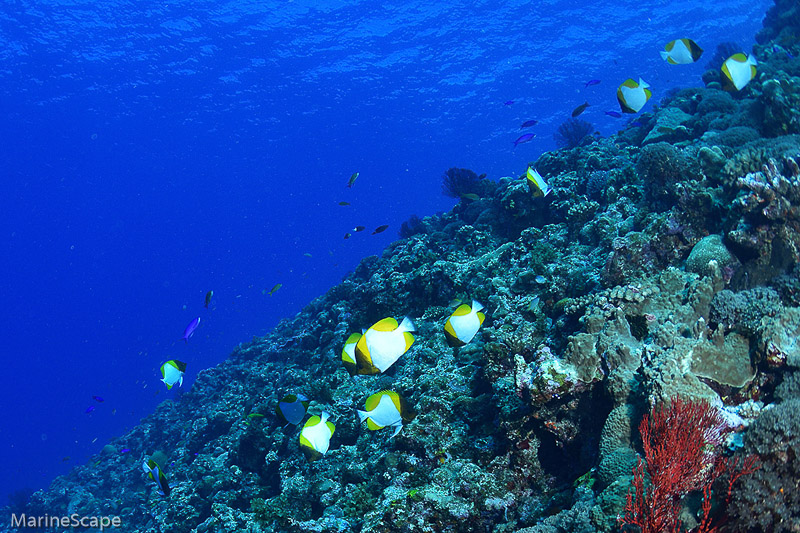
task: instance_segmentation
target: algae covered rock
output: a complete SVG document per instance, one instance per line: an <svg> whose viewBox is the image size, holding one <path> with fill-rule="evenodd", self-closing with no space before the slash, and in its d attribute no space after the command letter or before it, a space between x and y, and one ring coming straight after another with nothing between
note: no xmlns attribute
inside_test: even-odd
<svg viewBox="0 0 800 533"><path fill-rule="evenodd" d="M686 261L686 271L693 272L702 275L709 275L713 268L709 266L709 262L715 261L719 268L726 269L735 269L739 262L731 253L727 248L724 243L721 235L713 234L702 238L692 249Z"/></svg>

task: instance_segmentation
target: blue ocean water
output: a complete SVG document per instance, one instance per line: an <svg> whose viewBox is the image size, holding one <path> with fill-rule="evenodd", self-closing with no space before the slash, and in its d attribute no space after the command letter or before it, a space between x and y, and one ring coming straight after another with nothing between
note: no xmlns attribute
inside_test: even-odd
<svg viewBox="0 0 800 533"><path fill-rule="evenodd" d="M0 432L0 497L25 487L40 488L96 452L163 401L189 388L197 373L224 360L237 344L263 334L341 279L365 257L379 252L396 237L403 220L449 209L456 201L441 195L441 174L451 166L468 167L493 179L519 174L544 151L554 149L553 133L578 104L591 103L582 116L602 134L611 134L626 122L603 113L616 108L615 88L628 77L646 79L655 94L644 112L674 87L700 86L705 64L720 42L732 41L748 52L770 1L681 2L620 0L515 2L210 1L145 2L5 1L0 9L0 270L3 290L0 316L2 421ZM696 65L669 66L657 54L668 40L689 36L707 51ZM184 387L165 391L158 368L169 358L188 363ZM180 339L185 326L199 315L201 326L187 344ZM533 141L514 147L512 141L526 131L537 133ZM204 294L215 291L210 310L203 309ZM539 120L533 129L520 131L521 122ZM361 173L351 189L346 182L353 172ZM368 229L343 239L358 224ZM390 229L372 236L372 230L385 223Z"/></svg>

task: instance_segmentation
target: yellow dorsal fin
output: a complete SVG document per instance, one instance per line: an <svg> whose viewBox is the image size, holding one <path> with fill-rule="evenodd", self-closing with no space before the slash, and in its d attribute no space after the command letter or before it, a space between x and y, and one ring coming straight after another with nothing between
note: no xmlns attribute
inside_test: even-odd
<svg viewBox="0 0 800 533"><path fill-rule="evenodd" d="M466 304L461 304L455 311L452 316L463 316L468 314L472 311L472 307L470 305Z"/></svg>
<svg viewBox="0 0 800 533"><path fill-rule="evenodd" d="M374 324L371 329L384 332L393 331L398 328L398 323L395 319L391 317L387 317Z"/></svg>

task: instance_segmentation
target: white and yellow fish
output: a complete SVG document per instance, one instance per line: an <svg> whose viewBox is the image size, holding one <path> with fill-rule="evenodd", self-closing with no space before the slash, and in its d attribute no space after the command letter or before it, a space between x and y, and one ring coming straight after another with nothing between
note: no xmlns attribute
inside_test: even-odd
<svg viewBox="0 0 800 533"><path fill-rule="evenodd" d="M693 40L686 38L682 38L671 41L665 45L665 51L660 52L661 57L670 64L690 64L695 62L701 57L703 50Z"/></svg>
<svg viewBox="0 0 800 533"><path fill-rule="evenodd" d="M481 312L483 306L473 299L472 305L464 304L460 305L445 323L444 330L448 344L452 347L458 347L463 346L471 341L479 330L485 319L485 314Z"/></svg>
<svg viewBox="0 0 800 533"><path fill-rule="evenodd" d="M620 85L617 91L617 98L622 112L627 113L637 113L641 110L653 94L649 89L649 84L640 78L638 83L632 79L629 78Z"/></svg>
<svg viewBox="0 0 800 533"><path fill-rule="evenodd" d="M397 393L393 391L381 391L368 397L365 403L365 411L358 410L358 415L361 422L366 421L368 429L373 430L378 430L387 427L394 427L395 430L391 437L397 435L402 428L403 424L411 421L416 415L404 399Z"/></svg>
<svg viewBox="0 0 800 533"><path fill-rule="evenodd" d="M738 91L745 87L751 80L755 78L757 72L756 65L758 64L754 56L743 53L736 53L727 59L723 64L721 68L723 84L723 88L730 91L734 90Z"/></svg>
<svg viewBox="0 0 800 533"><path fill-rule="evenodd" d="M405 317L399 325L394 318L388 317L371 326L356 343L355 352L357 367L357 373L370 375L384 372L402 356L413 344L414 338L411 332L415 331L415 327L410 318Z"/></svg>
<svg viewBox="0 0 800 533"><path fill-rule="evenodd" d="M186 363L176 360L169 360L161 366L162 379L161 381L166 385L168 390L177 383L181 387L186 367Z"/></svg>
<svg viewBox="0 0 800 533"><path fill-rule="evenodd" d="M530 190L534 197L542 197L546 196L552 191L544 179L532 166L527 169L527 182Z"/></svg>
<svg viewBox="0 0 800 533"><path fill-rule="evenodd" d="M356 345L359 340L362 336L362 333L353 333L346 339L341 356L343 365L350 375L353 376L357 373L357 367L355 351Z"/></svg>
<svg viewBox="0 0 800 533"><path fill-rule="evenodd" d="M327 412L323 412L320 416L312 416L305 424L301 432L299 439L301 448L309 461L315 461L328 452L331 438L335 430L335 425L327 420L329 416Z"/></svg>

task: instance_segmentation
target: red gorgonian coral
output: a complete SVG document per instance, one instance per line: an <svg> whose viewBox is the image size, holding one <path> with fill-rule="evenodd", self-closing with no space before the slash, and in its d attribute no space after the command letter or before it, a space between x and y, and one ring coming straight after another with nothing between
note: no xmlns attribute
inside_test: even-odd
<svg viewBox="0 0 800 533"><path fill-rule="evenodd" d="M656 406L641 422L639 428L642 438L646 464L640 458L634 470L633 491L628 493L621 524L637 526L642 533L681 532L682 524L679 516L683 497L690 492L702 490L704 517L697 530L704 533L714 531L709 519L711 484L728 468L729 463L719 455L719 448L729 430L718 410L705 402L675 398L667 405ZM744 472L740 471L735 477L731 477L730 485Z"/></svg>

